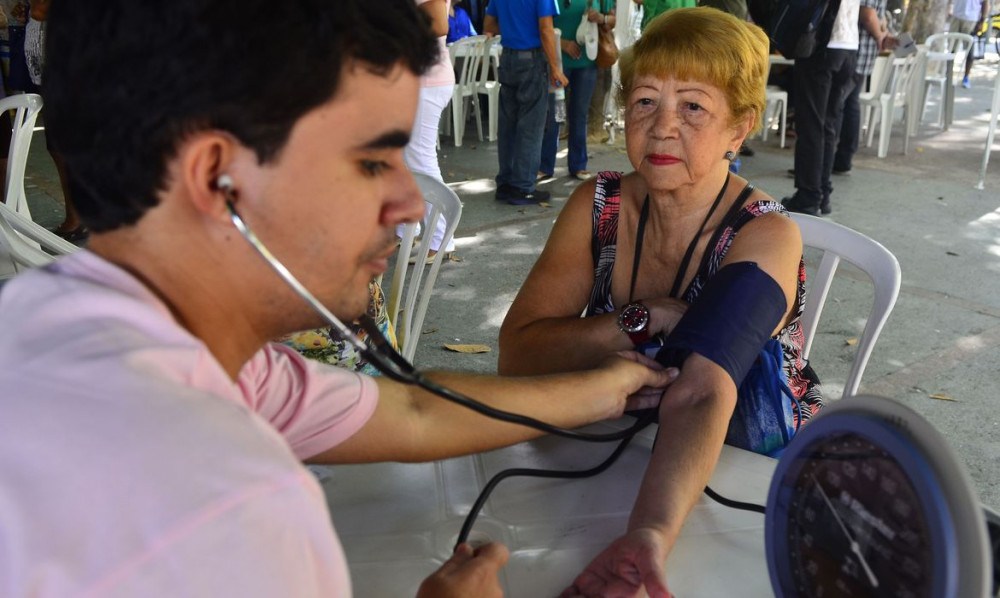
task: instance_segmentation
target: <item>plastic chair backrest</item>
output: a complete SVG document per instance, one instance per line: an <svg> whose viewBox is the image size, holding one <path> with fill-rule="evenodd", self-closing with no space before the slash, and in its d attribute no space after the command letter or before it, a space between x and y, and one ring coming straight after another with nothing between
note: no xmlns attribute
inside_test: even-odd
<svg viewBox="0 0 1000 598"><path fill-rule="evenodd" d="M13 126L7 163L6 182L3 199L6 204L27 218L31 218L24 192L24 176L28 154L36 120L43 104L41 96L37 94L15 94L0 100L0 113L10 110L14 111L12 122Z"/></svg>
<svg viewBox="0 0 1000 598"><path fill-rule="evenodd" d="M876 341L897 299L901 283L901 273L898 261L892 253L880 243L861 233L837 223L817 217L794 213L790 216L799 225L804 245L822 251L821 261L809 285L806 303L801 321L805 338L803 358L808 359L819 321L835 273L842 258L867 273L875 287L873 304L857 346L857 352L845 383L843 398L857 394L861 379Z"/></svg>
<svg viewBox="0 0 1000 598"><path fill-rule="evenodd" d="M478 71L476 79L477 89L483 89L490 78L491 71L490 67L491 61L491 53L493 45L499 40L495 37L487 37L487 39L483 42L479 48L478 67Z"/></svg>
<svg viewBox="0 0 1000 598"><path fill-rule="evenodd" d="M406 225L397 258L387 301L388 316L396 331L400 352L406 359L412 361L421 333L421 329L440 267L446 255L444 249L453 237L462 213L462 204L455 192L442 182L427 175L415 173L414 176L425 200L431 205L421 241L413 250L416 224ZM429 253L432 233L439 217L443 217L446 225L440 247L428 269L424 265ZM411 269L408 258L412 254L416 259L408 279L407 274Z"/></svg>
<svg viewBox="0 0 1000 598"><path fill-rule="evenodd" d="M0 254L6 258L0 262L0 276L5 276L26 268L42 266L54 260L56 255L73 253L77 247L52 233L31 220L24 189L24 177L27 159L36 119L42 106L41 97L36 94L17 94L0 100L0 111L15 110L7 167L7 179L4 202L0 202Z"/></svg>
<svg viewBox="0 0 1000 598"><path fill-rule="evenodd" d="M0 201L0 256L9 256L14 266L14 272L3 272L12 274L20 269L43 266L54 260L56 255L64 255L77 251L77 247L23 216ZM42 246L49 251L42 251Z"/></svg>
<svg viewBox="0 0 1000 598"><path fill-rule="evenodd" d="M974 42L974 37L970 34L955 32L943 32L933 34L927 37L925 44L929 52L946 53L950 53L954 54L953 68L959 69L964 72L964 64L968 54L969 50ZM942 75L947 74L943 72L944 64L941 63Z"/></svg>
<svg viewBox="0 0 1000 598"><path fill-rule="evenodd" d="M895 105L902 105L908 99L911 85L911 79L915 69L917 57L914 53L904 58L896 58L892 59L890 86L887 92L890 96L895 96ZM884 118L892 118L892 115L884 115Z"/></svg>
<svg viewBox="0 0 1000 598"><path fill-rule="evenodd" d="M891 58L888 56L877 56L873 65L873 69L870 77L868 93L873 97L877 98L886 91L890 78L891 70L889 67Z"/></svg>
<svg viewBox="0 0 1000 598"><path fill-rule="evenodd" d="M461 59L461 69L456 77L456 90L462 90L462 95L469 95L473 93L477 85L477 78L482 57L482 50L487 41L487 35L478 35L464 38L457 41L449 46L450 57L453 65L457 65Z"/></svg>

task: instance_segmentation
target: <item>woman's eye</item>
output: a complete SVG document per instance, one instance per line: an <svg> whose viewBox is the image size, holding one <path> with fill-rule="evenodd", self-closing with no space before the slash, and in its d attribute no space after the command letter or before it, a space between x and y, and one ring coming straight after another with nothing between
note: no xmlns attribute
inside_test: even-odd
<svg viewBox="0 0 1000 598"><path fill-rule="evenodd" d="M684 104L684 108L689 111L696 112L703 110L701 105L694 102L688 102Z"/></svg>

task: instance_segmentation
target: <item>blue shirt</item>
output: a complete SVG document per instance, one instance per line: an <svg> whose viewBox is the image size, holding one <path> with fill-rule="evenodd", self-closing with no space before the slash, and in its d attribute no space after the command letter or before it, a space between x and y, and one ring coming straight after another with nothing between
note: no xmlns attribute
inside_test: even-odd
<svg viewBox="0 0 1000 598"><path fill-rule="evenodd" d="M454 16L448 16L449 27L446 40L449 44L466 37L477 35L476 31L472 24L468 12L457 6L454 10Z"/></svg>
<svg viewBox="0 0 1000 598"><path fill-rule="evenodd" d="M552 17L559 14L559 10L555 0L491 0L486 10L486 14L497 19L502 37L502 44L505 49L520 50L536 49L541 47L541 41L538 23L538 19L545 17Z"/></svg>

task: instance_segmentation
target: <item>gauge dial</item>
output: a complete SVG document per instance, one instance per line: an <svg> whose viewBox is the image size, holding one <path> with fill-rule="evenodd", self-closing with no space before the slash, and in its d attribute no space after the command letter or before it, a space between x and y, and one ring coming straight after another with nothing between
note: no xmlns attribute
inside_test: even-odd
<svg viewBox="0 0 1000 598"><path fill-rule="evenodd" d="M985 522L968 474L939 432L917 413L899 403L879 397L852 397L825 408L787 447L776 468L767 501L765 537L769 572L775 594L780 598L802 597L913 598L977 598L987 596L991 572Z"/></svg>
<svg viewBox="0 0 1000 598"><path fill-rule="evenodd" d="M885 596L919 598L931 596L932 550L927 518L912 481L892 457L870 441L856 434L845 433L816 442L806 454L792 488L794 496L789 504L788 545L792 555L792 582L800 596Z"/></svg>

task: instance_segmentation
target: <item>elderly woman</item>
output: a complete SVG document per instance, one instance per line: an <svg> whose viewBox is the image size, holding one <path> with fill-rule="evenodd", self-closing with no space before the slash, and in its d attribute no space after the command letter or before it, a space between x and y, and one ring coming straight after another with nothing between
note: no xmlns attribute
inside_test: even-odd
<svg viewBox="0 0 1000 598"><path fill-rule="evenodd" d="M640 41L621 57L621 98L626 110L626 148L634 173L604 172L579 186L563 209L545 248L510 309L500 332L500 373L520 375L581 369L594 365L610 352L628 350L653 338L665 339L656 359L681 365L681 375L662 397L658 438L626 533L590 564L565 595L627 595L645 588L652 596L667 591L661 569L688 513L708 481L726 437L741 434L731 425L744 375L764 347L775 345L781 366L763 374L788 385L787 408L796 427L822 405L819 392L801 355L803 338L799 320L805 298L801 234L780 205L729 170L730 163L746 137L758 127L765 104L768 39L760 29L712 8L675 9L650 24Z"/></svg>

